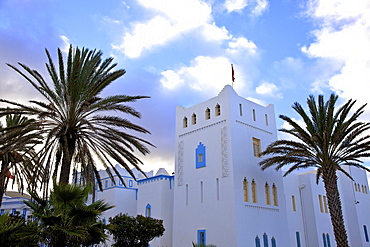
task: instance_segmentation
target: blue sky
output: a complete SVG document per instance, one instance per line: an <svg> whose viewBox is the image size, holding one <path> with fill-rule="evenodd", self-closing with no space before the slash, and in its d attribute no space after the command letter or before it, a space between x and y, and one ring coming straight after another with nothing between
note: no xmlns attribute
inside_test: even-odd
<svg viewBox="0 0 370 247"><path fill-rule="evenodd" d="M126 75L106 89L105 94L149 95L152 99L145 99L131 105L142 113L142 119L134 121L151 131L152 135L145 137L158 147L147 157L143 158L145 163L144 170L165 167L169 172L173 171L175 143L175 109L177 105L187 107L216 96L226 84L231 84L231 64L234 64L235 78L234 88L239 95L263 105L274 104L276 113L296 117L290 106L297 101L304 104L309 94L329 94L335 91L340 97L340 103L352 98L359 100L357 106L368 102L370 71L370 1L330 0L229 0L222 1L182 0L137 0L119 1L25 0L0 0L0 98L25 102L31 99L40 99L35 90L5 64L21 62L45 74L45 47L55 56L57 48L66 49L70 45L102 50L105 57L113 56L119 67L127 71ZM363 120L370 121L370 112L368 108ZM278 121L278 129L284 124Z"/></svg>

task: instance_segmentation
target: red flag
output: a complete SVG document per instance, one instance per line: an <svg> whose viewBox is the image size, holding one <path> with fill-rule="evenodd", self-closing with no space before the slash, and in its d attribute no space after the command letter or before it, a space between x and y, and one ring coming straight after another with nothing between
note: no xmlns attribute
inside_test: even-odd
<svg viewBox="0 0 370 247"><path fill-rule="evenodd" d="M232 72L232 82L234 82L235 81L234 72L233 64L231 64Z"/></svg>
<svg viewBox="0 0 370 247"><path fill-rule="evenodd" d="M14 177L8 169L6 176L10 179L14 179Z"/></svg>

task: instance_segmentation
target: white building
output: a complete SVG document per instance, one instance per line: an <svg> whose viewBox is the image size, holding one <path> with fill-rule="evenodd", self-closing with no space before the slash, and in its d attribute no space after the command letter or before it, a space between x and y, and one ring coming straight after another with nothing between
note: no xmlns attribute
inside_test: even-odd
<svg viewBox="0 0 370 247"><path fill-rule="evenodd" d="M25 193L21 193L14 191L8 191L4 194L0 210L0 215L2 215L6 213L10 214L19 215L25 218L26 219L31 219L32 217L32 213L27 205L24 204L23 201L31 199L29 195Z"/></svg>
<svg viewBox="0 0 370 247"><path fill-rule="evenodd" d="M274 109L272 105L264 107L241 97L228 84L216 97L189 108L177 107L176 118L176 142L175 175L169 175L162 167L157 173L149 172L146 178L134 170L136 181L124 170L117 166L125 182L126 188L118 179L115 186L110 180L105 171L99 171L103 181L104 191L97 191L96 198L105 200L116 206L113 210L108 211L105 216L105 220L122 212L133 216L139 214L164 220L165 235L150 242L150 247L174 247L191 246L192 242L196 243L213 244L219 247L336 247L329 214L326 196L322 182L316 183L316 175L314 171L300 174L292 174L283 179L282 173L271 168L262 172L258 165L261 159L259 153L277 138ZM368 229L370 225L370 200L366 172L355 168L346 167L346 171L353 177L354 182L343 174L339 174L338 186L340 191L345 222L351 247L363 247L370 246Z"/></svg>

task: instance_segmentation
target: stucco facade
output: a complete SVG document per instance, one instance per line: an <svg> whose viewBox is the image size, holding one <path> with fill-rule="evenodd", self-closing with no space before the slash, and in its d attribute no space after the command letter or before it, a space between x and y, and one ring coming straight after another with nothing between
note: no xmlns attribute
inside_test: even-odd
<svg viewBox="0 0 370 247"><path fill-rule="evenodd" d="M163 236L150 242L150 247L187 247L194 243L214 244L218 247L332 247L336 246L332 229L324 187L321 181L317 184L315 171L298 174L292 174L283 178L282 173L273 169L261 170L258 165L261 160L259 153L277 138L274 107L270 105L264 107L239 96L229 84L215 97L191 107L185 108L178 106L176 110L176 136L175 173L170 175L162 168L155 172L148 172L145 177L134 169L135 180L123 168L117 167L125 182L125 187L115 176L116 184L111 182L105 171L100 171L104 191L96 190L96 198L106 200L117 207L104 214L105 220L120 213L137 214L162 219L166 230ZM338 186L340 191L345 222L351 247L363 247L370 246L368 229L370 225L370 199L366 172L356 168L344 167L353 178L354 182L343 174L339 174Z"/></svg>

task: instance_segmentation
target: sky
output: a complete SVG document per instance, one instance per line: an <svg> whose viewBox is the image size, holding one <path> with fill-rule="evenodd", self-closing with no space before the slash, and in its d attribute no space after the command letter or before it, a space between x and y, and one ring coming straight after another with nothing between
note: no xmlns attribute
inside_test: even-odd
<svg viewBox="0 0 370 247"><path fill-rule="evenodd" d="M142 119L130 119L135 123L149 130L152 135L143 137L156 145L148 156L141 158L144 162L143 171L165 167L170 174L174 170L175 140L175 110L178 105L188 107L216 96L224 86L231 83L231 64L235 65L235 80L233 86L238 95L263 105L274 104L276 115L286 115L292 118L298 118L291 106L295 101L304 105L308 96L323 94L328 98L331 93L337 93L340 105L350 99L357 99L357 108L368 102L370 89L370 0L225 0L221 1L215 0L111 0L107 1L87 0L0 0L0 98L22 102L38 99L42 100L36 90L18 74L6 65L21 62L41 72L47 79L45 47L56 60L57 48L67 51L70 45L92 49L101 50L104 58L113 57L119 68L126 70L126 74L106 88L104 95L122 94L151 96L151 99L143 99L129 105L142 113ZM370 110L368 106L362 120L370 122ZM278 119L277 128L283 127L284 123ZM285 137L279 133L279 138Z"/></svg>

